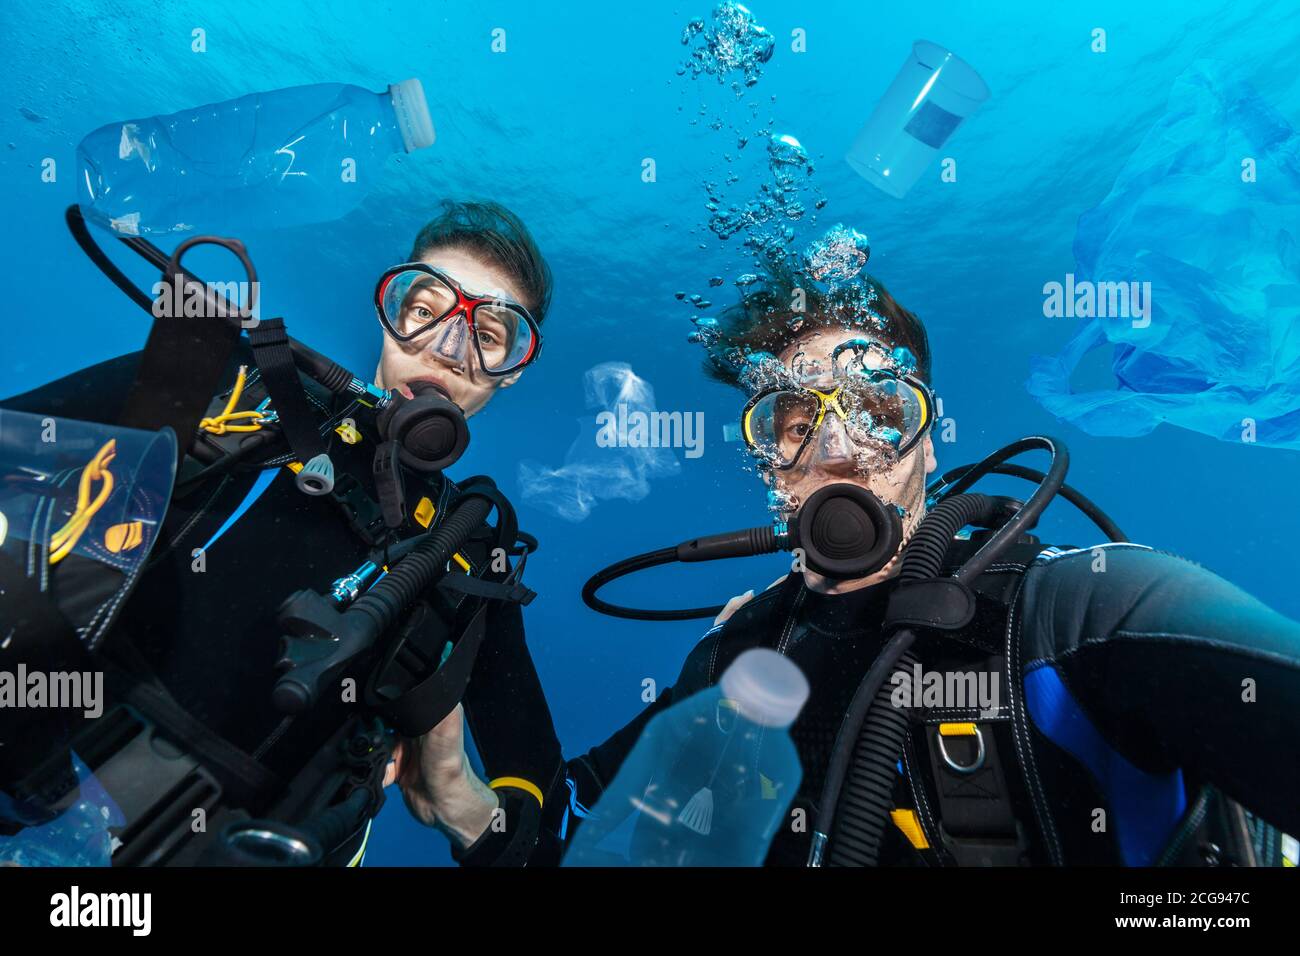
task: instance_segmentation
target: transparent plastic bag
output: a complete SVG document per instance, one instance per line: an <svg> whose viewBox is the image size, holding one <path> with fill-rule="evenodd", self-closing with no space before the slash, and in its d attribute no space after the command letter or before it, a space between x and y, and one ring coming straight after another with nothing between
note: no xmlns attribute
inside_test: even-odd
<svg viewBox="0 0 1300 956"><path fill-rule="evenodd" d="M104 867L111 865L110 859L114 848L114 837L109 828L122 828L126 822L122 811L83 761L73 752L71 762L77 785L77 795L66 808L49 822L29 826L11 837L0 836L0 866L81 866ZM22 815L5 794L0 793L0 818L21 819Z"/></svg>
<svg viewBox="0 0 1300 956"><path fill-rule="evenodd" d="M1176 80L1165 112L1128 161L1102 204L1080 216L1075 242L1076 281L1150 283L1150 317L1092 317L1058 357L1034 357L1027 389L1051 413L1093 435L1138 436L1164 421L1224 440L1256 442L1277 447L1300 448L1300 135L1246 83L1232 79L1225 64L1199 60ZM1069 377L1087 353L1110 342L1115 390L1072 393Z"/></svg>

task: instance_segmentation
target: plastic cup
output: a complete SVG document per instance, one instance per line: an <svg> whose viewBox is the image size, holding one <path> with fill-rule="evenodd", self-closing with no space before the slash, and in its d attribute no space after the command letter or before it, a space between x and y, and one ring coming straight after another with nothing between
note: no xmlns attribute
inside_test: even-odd
<svg viewBox="0 0 1300 956"><path fill-rule="evenodd" d="M938 44L926 41L915 41L911 53L846 154L846 160L859 175L893 197L903 198L963 120L973 113L990 96L988 87L970 65Z"/></svg>

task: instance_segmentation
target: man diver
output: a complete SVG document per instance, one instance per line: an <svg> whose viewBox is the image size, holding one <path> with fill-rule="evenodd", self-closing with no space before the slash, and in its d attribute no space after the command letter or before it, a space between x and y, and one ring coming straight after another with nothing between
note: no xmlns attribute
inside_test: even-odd
<svg viewBox="0 0 1300 956"><path fill-rule="evenodd" d="M357 716L359 694L326 689L310 711L289 716L272 702L284 632L276 617L282 601L304 590L348 600L375 584L393 546L438 527L458 488L437 469L399 466L408 502L390 522L370 455L394 437L359 405L288 367L291 385L302 385L316 438L327 445L339 479L327 494L302 494L291 472L303 468L291 451L246 455L245 439L284 417L257 351L253 327L247 340L237 342L213 402L180 467L170 505L150 561L97 653L111 670L110 685L131 710L67 729L61 740L32 740L34 763L67 749L83 756L128 817L113 863L196 862L202 847L186 848L193 811L204 808L210 833L232 820L329 805L305 780L335 779L314 770L341 743L334 737ZM375 292L376 314L384 332L374 385L412 399L417 393L450 399L467 418L483 410L500 389L513 385L537 357L552 285L550 269L520 218L497 203L448 201L418 235L406 260L381 274ZM519 601L486 599L486 633L465 699L476 738L505 774L535 775L558 759L559 747L547 722L534 734L497 734L493 701L476 699L479 688L497 682L534 708L546 709L526 652ZM2 409L113 426L146 374L146 353L134 353L95 366L0 403ZM43 807L62 785L51 758L16 784L8 804L0 792L0 836L22 831L24 820L4 819L6 806ZM459 596L429 596L401 626L409 631L441 612L454 619L483 595L472 591ZM454 555L469 577L498 582L508 577L477 543ZM369 822L322 847L326 863L359 863ZM139 714L169 745L114 749L137 728ZM185 369L189 358L177 353L160 365ZM344 674L360 688L368 676L351 666ZM4 754L18 763L11 737Z"/></svg>
<svg viewBox="0 0 1300 956"><path fill-rule="evenodd" d="M907 713L901 753L875 797L885 815L874 844L863 843L860 821L838 813L823 834L811 825L829 802L823 791L847 708L885 641L881 624L898 584L898 553L877 572L842 582L799 567L764 591L732 599L688 658L677 681L625 727L536 787L528 818L477 783L461 754L459 727L449 720L403 754L400 784L416 817L448 833L462 865L555 864L653 716L714 682L744 649L767 646L793 659L808 677L812 695L790 730L803 766L803 784L767 855L768 865L1088 865L1295 864L1295 841L1274 830L1300 831L1300 626L1189 561L1133 543L1112 543L1086 549L1048 547L1025 534L976 580L974 617L956 633L925 632L915 651L922 674L995 676L993 700L929 698L921 694L893 705ZM929 342L921 322L867 275L824 295L799 273L775 275L723 315L707 367L711 376L748 392L740 428L782 518L791 519L818 490L839 482L861 487L900 512L904 544L926 513L926 475L935 469ZM945 569L961 563L990 532L951 544ZM484 827L500 801L510 823L505 829ZM806 310L791 310L796 286L807 295ZM524 714L525 727L545 717Z"/></svg>

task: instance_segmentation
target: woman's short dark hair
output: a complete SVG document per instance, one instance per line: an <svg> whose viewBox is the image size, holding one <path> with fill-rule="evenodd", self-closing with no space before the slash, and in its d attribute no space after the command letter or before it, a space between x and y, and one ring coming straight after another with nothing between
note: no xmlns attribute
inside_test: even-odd
<svg viewBox="0 0 1300 956"><path fill-rule="evenodd" d="M718 318L718 335L709 345L705 366L706 374L715 380L741 388L740 367L734 360L736 353L767 352L777 355L799 337L817 329L849 327L850 321L865 320L867 331L887 344L909 348L916 360L916 375L928 384L931 379L931 354L926 330L917 316L902 306L879 281L865 273L848 283L841 283L824 290L806 274L791 270L776 270L745 287L740 302L724 310Z"/></svg>
<svg viewBox="0 0 1300 956"><path fill-rule="evenodd" d="M522 303L540 324L550 304L552 285L550 269L531 235L519 217L497 202L444 200L438 215L424 226L416 238L408 261L417 261L434 249L455 248L467 251L498 267L517 281L525 299Z"/></svg>

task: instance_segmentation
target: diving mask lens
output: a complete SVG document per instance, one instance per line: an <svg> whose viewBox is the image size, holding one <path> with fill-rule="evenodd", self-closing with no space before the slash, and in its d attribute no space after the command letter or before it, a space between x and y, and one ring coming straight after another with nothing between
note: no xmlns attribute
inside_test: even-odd
<svg viewBox="0 0 1300 956"><path fill-rule="evenodd" d="M531 327L519 312L505 304L489 302L478 306L473 313L476 341L485 368L495 371L510 371L523 365L534 350L535 338Z"/></svg>
<svg viewBox="0 0 1300 956"><path fill-rule="evenodd" d="M448 322L461 328L442 327L442 335L431 340L430 345L443 354L455 351L458 358L464 359L467 340L471 341L483 369L493 375L503 375L525 366L537 356L541 338L535 323L521 305L489 296L476 295L460 288L448 277L422 263L391 269L380 281L376 295L376 304L380 319L387 331L400 341L408 342L434 331Z"/></svg>
<svg viewBox="0 0 1300 956"><path fill-rule="evenodd" d="M759 394L747 409L741 428L746 442L754 453L777 468L790 468L798 458L816 427L821 412L819 399L814 393L801 390L772 390Z"/></svg>
<svg viewBox="0 0 1300 956"><path fill-rule="evenodd" d="M458 300L455 291L440 277L423 271L411 269L396 273L386 283L381 294L382 315L396 336L404 340L416 336L447 316L455 309Z"/></svg>
<svg viewBox="0 0 1300 956"><path fill-rule="evenodd" d="M877 373L853 376L840 389L837 400L844 413L845 428L851 440L859 446L872 446L900 453L911 446L919 436L927 416L923 393L908 383L894 377Z"/></svg>
<svg viewBox="0 0 1300 956"><path fill-rule="evenodd" d="M780 470L791 467L802 457L814 433L825 429L827 416L840 419L847 438L860 449L900 457L918 442L930 420L929 400L923 386L882 371L852 375L843 384L826 392L810 389L772 389L758 394L747 407L742 422L742 433L752 452Z"/></svg>

